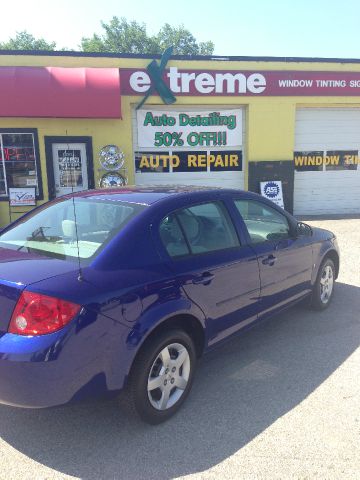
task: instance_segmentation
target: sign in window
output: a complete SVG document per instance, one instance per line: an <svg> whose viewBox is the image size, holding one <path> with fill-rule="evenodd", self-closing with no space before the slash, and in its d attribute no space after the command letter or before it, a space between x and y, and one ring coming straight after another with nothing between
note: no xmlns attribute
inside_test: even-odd
<svg viewBox="0 0 360 480"><path fill-rule="evenodd" d="M0 132L0 196L7 196L10 188L20 188L35 187L37 195L38 193L38 177L34 139L33 133L19 133L15 131L11 133Z"/></svg>

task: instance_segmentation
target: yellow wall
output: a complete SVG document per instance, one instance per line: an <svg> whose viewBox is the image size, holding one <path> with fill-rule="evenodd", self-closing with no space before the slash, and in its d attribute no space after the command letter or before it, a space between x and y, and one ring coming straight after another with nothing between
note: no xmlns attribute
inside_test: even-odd
<svg viewBox="0 0 360 480"><path fill-rule="evenodd" d="M216 97L210 96L184 97L178 96L176 105L227 105L236 106L243 105L247 109L245 155L246 161L283 160L292 160L293 153L295 126L295 114L297 106L316 107L339 106L360 107L360 97ZM122 120L52 119L0 118L0 128L37 128L39 142L42 179L45 201L48 197L45 158L44 136L92 136L93 142L95 185L97 185L100 175L98 157L100 148L109 143L118 145L125 152L129 183L134 183L134 169L132 143L131 109L142 97L122 97ZM177 66L181 69L217 70L285 70L342 71L360 71L360 64L321 63L303 62L296 63L245 61L177 61L169 61L168 66ZM0 55L0 66L45 66L143 68L149 63L148 59L103 58L90 57L41 56L19 55ZM8 202L0 202L0 224L8 223ZM149 97L147 104L162 104L158 96ZM247 167L245 163L245 175L247 187Z"/></svg>
<svg viewBox="0 0 360 480"><path fill-rule="evenodd" d="M112 143L121 144L122 136L118 134L121 129L121 121L106 120L102 119L98 120L90 120L84 119L80 120L74 119L36 119L0 118L0 127L9 128L37 128L38 132L41 173L45 202L48 198L47 177L44 136L92 136L94 157L94 163L95 185L97 185L100 173L98 172L99 164L97 158L98 153L101 147L107 144ZM8 202L0 201L0 226L8 222ZM27 210L19 207L11 209L14 212L13 219L17 218L16 212ZM129 160L131 153L130 143L125 152ZM38 204L43 203L38 200Z"/></svg>

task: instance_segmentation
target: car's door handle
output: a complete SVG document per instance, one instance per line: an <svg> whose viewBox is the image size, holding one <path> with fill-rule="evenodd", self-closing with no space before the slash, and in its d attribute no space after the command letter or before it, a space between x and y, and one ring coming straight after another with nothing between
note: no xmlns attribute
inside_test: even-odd
<svg viewBox="0 0 360 480"><path fill-rule="evenodd" d="M262 264L264 265L268 265L272 266L277 261L277 257L275 257L272 253L262 260Z"/></svg>
<svg viewBox="0 0 360 480"><path fill-rule="evenodd" d="M192 281L193 284L202 284L206 285L210 283L213 280L214 276L215 275L209 272L204 272L200 275L195 277Z"/></svg>

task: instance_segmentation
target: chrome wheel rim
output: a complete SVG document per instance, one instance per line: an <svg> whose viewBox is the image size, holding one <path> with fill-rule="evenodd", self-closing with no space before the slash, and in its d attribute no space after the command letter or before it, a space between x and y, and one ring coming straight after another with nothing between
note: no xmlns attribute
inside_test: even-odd
<svg viewBox="0 0 360 480"><path fill-rule="evenodd" d="M333 289L334 281L333 268L329 265L327 265L323 270L321 275L320 282L320 298L322 303L324 304L328 303L331 297Z"/></svg>
<svg viewBox="0 0 360 480"><path fill-rule="evenodd" d="M190 375L190 357L188 351L184 345L177 343L172 343L163 348L157 356L151 367L148 379L147 387L148 397L151 404L156 410L165 410L170 408L178 402L184 393L188 383Z"/></svg>

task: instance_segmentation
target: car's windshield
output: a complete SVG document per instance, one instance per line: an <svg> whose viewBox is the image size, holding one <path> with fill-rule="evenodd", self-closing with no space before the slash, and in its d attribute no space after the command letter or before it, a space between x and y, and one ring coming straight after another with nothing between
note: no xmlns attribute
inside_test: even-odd
<svg viewBox="0 0 360 480"><path fill-rule="evenodd" d="M76 259L79 255L80 259L90 259L99 252L101 248L135 216L147 206L133 203L86 198L62 199L46 206L21 220L7 231L0 235L0 247L63 259Z"/></svg>

